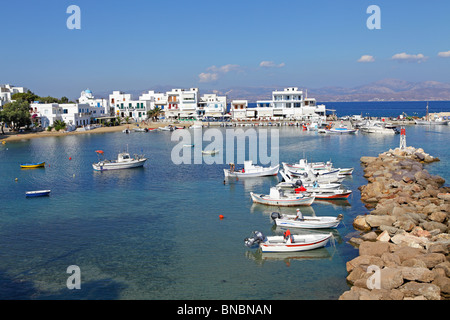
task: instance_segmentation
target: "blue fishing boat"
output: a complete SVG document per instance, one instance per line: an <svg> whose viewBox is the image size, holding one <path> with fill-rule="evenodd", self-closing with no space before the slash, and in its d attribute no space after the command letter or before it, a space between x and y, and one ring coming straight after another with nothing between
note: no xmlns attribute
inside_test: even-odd
<svg viewBox="0 0 450 320"><path fill-rule="evenodd" d="M26 192L26 197L36 197L49 196L51 191L52 190L40 190L36 191L30 191Z"/></svg>

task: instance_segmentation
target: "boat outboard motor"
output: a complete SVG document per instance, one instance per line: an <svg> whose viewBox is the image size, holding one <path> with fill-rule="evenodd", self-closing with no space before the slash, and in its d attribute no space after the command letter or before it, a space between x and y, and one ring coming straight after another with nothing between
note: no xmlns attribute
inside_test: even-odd
<svg viewBox="0 0 450 320"><path fill-rule="evenodd" d="M282 218L281 217L280 213L276 212L272 212L271 215L271 219L273 220L278 219Z"/></svg>
<svg viewBox="0 0 450 320"><path fill-rule="evenodd" d="M254 236L250 238L246 238L245 237L244 242L247 247L253 247L254 245L258 245L265 240L265 236L260 232L258 231L254 231L253 234Z"/></svg>
<svg viewBox="0 0 450 320"><path fill-rule="evenodd" d="M301 180L299 178L297 181L296 179L295 186L302 186L303 184Z"/></svg>

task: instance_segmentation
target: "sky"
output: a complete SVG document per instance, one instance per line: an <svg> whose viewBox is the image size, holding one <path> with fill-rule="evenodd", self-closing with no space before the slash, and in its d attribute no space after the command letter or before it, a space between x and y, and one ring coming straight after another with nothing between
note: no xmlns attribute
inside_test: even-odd
<svg viewBox="0 0 450 320"><path fill-rule="evenodd" d="M233 87L266 87L295 86L303 88L320 88L330 86L353 87L388 78L418 82L435 81L450 83L450 1L382 0L276 0L229 0L225 1L213 0L131 0L127 1L103 0L43 0L1 1L0 28L2 35L0 46L0 84L7 83L28 88L38 95L77 98L82 90L89 88L95 93L112 91L149 90L162 86L181 88L197 87L204 91L222 90ZM73 11L66 12L71 4L80 8L80 29L69 29L66 22L74 22ZM371 4L379 7L380 19L372 21L374 11L366 12ZM368 29L367 19L373 22L379 22L381 29Z"/></svg>

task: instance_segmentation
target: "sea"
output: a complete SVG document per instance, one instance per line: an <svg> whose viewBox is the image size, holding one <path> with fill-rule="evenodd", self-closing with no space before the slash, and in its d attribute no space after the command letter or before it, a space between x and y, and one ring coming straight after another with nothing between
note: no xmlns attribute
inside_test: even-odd
<svg viewBox="0 0 450 320"><path fill-rule="evenodd" d="M228 168L225 141L214 164L204 156L201 163L174 164L172 151L180 143L171 132L93 133L66 136L25 139L0 145L0 299L45 300L335 300L348 289L346 263L358 255L358 249L349 244L349 238L360 235L351 225L355 217L369 212L361 202L358 187L367 183L359 160L361 156L376 156L380 153L399 146L400 136L379 136L360 133L353 135L327 135L287 126L283 127L243 127L238 130L254 130L258 135L276 130L277 142L269 141L270 150L278 154L279 162L298 162L302 157L310 161L332 161L336 168L354 167L354 173L343 180L343 185L354 193L345 201L316 201L309 207L300 208L304 215L329 216L344 215L343 222L333 231L333 238L326 247L306 252L282 254L263 254L258 250L244 246L244 239L257 230L268 236L282 234L284 230L276 228L270 218L272 212L295 213L296 208L271 207L252 203L249 192L266 193L281 180L281 176L249 179L224 179L223 169ZM419 148L442 160L425 166L428 171L450 181L449 146L450 126L428 126L406 125L407 145ZM424 108L423 103L381 103L329 103L340 115L369 114L384 116L418 112ZM148 159L143 168L101 172L94 171L91 164L99 160L95 150L103 150L107 159L115 158L119 152L127 150L132 154L144 154ZM189 153L199 146L203 149L212 143L208 132L221 133L225 138L232 126L212 129L186 130L192 135L200 135L202 145L182 150ZM50 197L26 198L25 191L51 189ZM20 163L46 161L46 168L20 169ZM431 103L430 110L450 111L449 102ZM72 287L74 279L73 266L77 267L79 289ZM248 142L240 148L235 144L236 152L247 152Z"/></svg>

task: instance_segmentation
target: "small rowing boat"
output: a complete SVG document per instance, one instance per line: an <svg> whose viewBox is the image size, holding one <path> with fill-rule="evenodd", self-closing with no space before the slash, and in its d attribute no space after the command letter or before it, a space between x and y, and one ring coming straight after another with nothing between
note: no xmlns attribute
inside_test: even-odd
<svg viewBox="0 0 450 320"><path fill-rule="evenodd" d="M332 235L331 233L321 234L322 233L299 235L292 235L288 229L283 236L273 236L265 237L260 231L254 231L254 237L244 239L245 246L251 247L258 245L262 252L293 252L310 250L323 247L327 244Z"/></svg>
<svg viewBox="0 0 450 320"><path fill-rule="evenodd" d="M281 190L280 190L275 187L271 187L269 195L257 194L250 192L250 195L253 202L267 205L278 206L310 206L314 202L315 198L314 196L306 196L302 194L286 194Z"/></svg>
<svg viewBox="0 0 450 320"><path fill-rule="evenodd" d="M38 163L30 163L20 164L21 168L34 168L45 167L45 162L40 162Z"/></svg>
<svg viewBox="0 0 450 320"><path fill-rule="evenodd" d="M52 190L39 190L35 191L30 191L26 192L26 197L36 197L49 196L51 191Z"/></svg>
<svg viewBox="0 0 450 320"><path fill-rule="evenodd" d="M300 228L309 229L332 228L336 228L340 223L343 218L343 215L338 215L338 217L324 216L319 217L315 216L303 216L298 208L297 211L297 215L289 215L281 214L277 212L273 212L271 215L272 220L274 221L277 226L287 228Z"/></svg>
<svg viewBox="0 0 450 320"><path fill-rule="evenodd" d="M279 165L274 166L270 167L265 167L254 165L251 160L247 161L244 161L244 169L236 171L234 163L230 163L230 169L224 169L225 178L232 177L236 177L240 178L245 177L257 177L270 176L274 176L278 175Z"/></svg>
<svg viewBox="0 0 450 320"><path fill-rule="evenodd" d="M212 150L204 150L203 149L202 154L207 155L214 155L219 153L221 151L214 149Z"/></svg>

